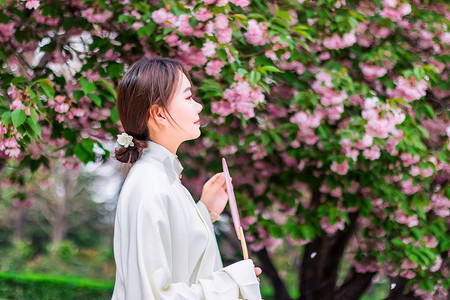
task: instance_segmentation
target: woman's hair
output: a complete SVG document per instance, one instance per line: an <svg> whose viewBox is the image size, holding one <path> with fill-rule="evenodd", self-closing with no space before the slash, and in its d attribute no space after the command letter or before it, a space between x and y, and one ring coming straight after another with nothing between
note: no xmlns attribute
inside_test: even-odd
<svg viewBox="0 0 450 300"><path fill-rule="evenodd" d="M148 121L151 116L150 108L155 104L161 107L166 111L170 100L173 98L180 82L180 72L184 73L190 81L190 77L184 66L178 61L173 59L161 57L156 57L152 58L143 58L133 64L123 77L118 86L117 99L117 103L118 113L125 132L133 137L134 146L116 148L115 156L118 161L125 163L133 163L137 161L142 154L142 150L147 148L150 139L148 127Z"/></svg>

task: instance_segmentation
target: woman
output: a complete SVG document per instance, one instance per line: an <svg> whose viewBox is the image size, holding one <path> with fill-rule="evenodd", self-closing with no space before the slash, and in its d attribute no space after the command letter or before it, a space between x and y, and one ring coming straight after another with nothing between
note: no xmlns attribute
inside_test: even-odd
<svg viewBox="0 0 450 300"><path fill-rule="evenodd" d="M138 61L127 71L119 85L117 104L119 114L125 133L119 135L118 142L122 147L116 150L116 158L121 162L133 164L122 188L117 207L114 234L114 253L116 264L116 281L112 299L122 300L179 299L225 299L261 299L257 275L262 271L254 267L252 260L244 260L223 268L212 223L223 210L228 200L223 173L217 174L205 183L200 201L196 204L188 191L181 183L182 166L175 153L182 142L200 137L200 125L199 114L203 106L193 100L189 75L180 62L166 58L146 58Z"/></svg>

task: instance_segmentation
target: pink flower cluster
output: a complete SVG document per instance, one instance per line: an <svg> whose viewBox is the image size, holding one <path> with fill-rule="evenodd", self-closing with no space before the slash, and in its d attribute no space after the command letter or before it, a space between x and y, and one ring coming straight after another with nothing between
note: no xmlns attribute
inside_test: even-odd
<svg viewBox="0 0 450 300"><path fill-rule="evenodd" d="M323 43L322 41L323 46L329 49L341 49L352 46L352 45L356 43L356 37L355 32L356 31L352 30L351 31L345 34L341 37L336 33L332 35L334 36L324 38Z"/></svg>
<svg viewBox="0 0 450 300"><path fill-rule="evenodd" d="M348 171L349 167L348 161L347 160L343 160L345 161L340 164L339 164L335 161L333 161L333 162L330 169L334 172L341 175L346 175Z"/></svg>
<svg viewBox="0 0 450 300"><path fill-rule="evenodd" d="M438 216L445 218L449 216L450 216L450 201L448 198L441 194L433 194L431 197L430 201L430 205L426 208L426 211L433 210L434 213Z"/></svg>
<svg viewBox="0 0 450 300"><path fill-rule="evenodd" d="M265 97L260 88L258 87L251 88L248 82L249 81L242 80L233 83L230 88L225 90L224 94L224 98L228 102L214 102L211 108L213 113L216 113L223 116L227 116L228 115L235 111L243 114L244 118L248 119L255 116L254 109L256 105L264 101Z"/></svg>
<svg viewBox="0 0 450 300"><path fill-rule="evenodd" d="M199 21L203 21L201 22L207 21L213 17L213 13L212 12L207 10L206 8L202 7L203 8L199 8L195 14L195 18Z"/></svg>
<svg viewBox="0 0 450 300"><path fill-rule="evenodd" d="M160 8L162 9L157 10L152 13L152 19L155 23L163 26L163 28L167 28L174 27L177 20L176 16L170 12L169 12L164 8Z"/></svg>
<svg viewBox="0 0 450 300"><path fill-rule="evenodd" d="M375 272L379 271L381 267L377 260L375 259L366 259L362 261L355 260L354 265L355 269L357 273L362 273Z"/></svg>
<svg viewBox="0 0 450 300"><path fill-rule="evenodd" d="M50 25L48 26L55 26L59 23L60 19L61 18L52 18L47 16L43 16L38 10L36 10L33 15L34 15L35 19L38 23Z"/></svg>
<svg viewBox="0 0 450 300"><path fill-rule="evenodd" d="M407 225L409 228L414 227L418 225L419 223L418 218L416 214L409 216L404 212L402 210L398 210L396 214L395 213L396 222Z"/></svg>
<svg viewBox="0 0 450 300"><path fill-rule="evenodd" d="M320 98L321 104L326 108L322 114L327 115L328 119L333 122L340 119L342 114L344 111L344 107L343 102L349 97L345 91L341 91L338 93L333 89L333 85L331 75L323 72L319 72L316 76L316 79L312 85L313 90L317 92Z"/></svg>
<svg viewBox="0 0 450 300"><path fill-rule="evenodd" d="M0 23L0 42L7 42L14 34L14 24L13 22L7 23L9 24Z"/></svg>
<svg viewBox="0 0 450 300"><path fill-rule="evenodd" d="M385 0L384 2L383 0L384 7L380 14L382 17L391 19L392 21L397 22L401 21L403 17L411 13L411 5L408 3L403 3L399 6L397 8L397 0Z"/></svg>
<svg viewBox="0 0 450 300"><path fill-rule="evenodd" d="M38 8L40 4L39 0L27 0L26 5L25 3L26 8L31 10L32 9L36 9Z"/></svg>
<svg viewBox="0 0 450 300"><path fill-rule="evenodd" d="M420 184L414 185L412 178L409 178L409 179L405 181L401 181L400 184L401 187L404 194L405 193L407 195L411 195L416 193L423 189L423 188L422 184Z"/></svg>
<svg viewBox="0 0 450 300"><path fill-rule="evenodd" d="M205 68L205 72L209 75L214 76L218 76L216 75L220 74L222 67L226 66L224 65L226 64L222 61L218 59L216 60L215 60L208 62Z"/></svg>
<svg viewBox="0 0 450 300"><path fill-rule="evenodd" d="M11 137L4 140L0 139L0 151L4 151L6 155L12 158L14 157L17 158L21 152L20 147L16 140L16 139Z"/></svg>
<svg viewBox="0 0 450 300"><path fill-rule="evenodd" d="M243 34L247 42L253 45L258 46L263 45L269 42L268 35L267 27L264 25L259 23L255 20L252 19L248 21L248 23L247 32Z"/></svg>
<svg viewBox="0 0 450 300"><path fill-rule="evenodd" d="M324 116L323 110L317 110L312 114L308 111L300 111L290 118L291 122L299 125L299 130L297 134L297 139L302 142L304 142L309 145L313 145L317 142L319 138L315 133L314 129L319 126ZM295 147L299 147L299 144L296 143L291 146Z"/></svg>
<svg viewBox="0 0 450 300"><path fill-rule="evenodd" d="M362 117L367 120L366 131L367 134L373 137L386 138L391 134L398 135L398 131L395 127L403 122L405 118L404 114L401 110L396 108L392 108L389 104L377 105L379 102L377 97L373 97L365 100L365 104L362 113ZM383 117L382 111L386 112Z"/></svg>
<svg viewBox="0 0 450 300"><path fill-rule="evenodd" d="M248 0L229 0L229 2L230 2L237 6L244 7L248 6L250 3L250 1Z"/></svg>
<svg viewBox="0 0 450 300"><path fill-rule="evenodd" d="M401 77L397 77L396 89L387 89L387 94L392 98L401 98L409 102L419 99L426 95L426 91L428 87L426 81L423 79L417 82L413 76L408 79Z"/></svg>
<svg viewBox="0 0 450 300"><path fill-rule="evenodd" d="M217 35L216 36L219 43L227 43L231 42L232 33L232 29L230 25L229 24L228 18L225 14L220 13L216 15L216 16L214 24L214 29Z"/></svg>
<svg viewBox="0 0 450 300"><path fill-rule="evenodd" d="M387 69L386 68L372 65L369 65L362 62L360 62L359 65L363 73L365 78L369 81L373 81L375 79L383 76L387 73Z"/></svg>
<svg viewBox="0 0 450 300"><path fill-rule="evenodd" d="M105 23L113 14L112 12L107 10L103 10L102 12L96 12L93 8L89 8L87 9L82 11L81 13L83 17L87 19L90 23Z"/></svg>
<svg viewBox="0 0 450 300"><path fill-rule="evenodd" d="M344 219L336 220L334 224L332 226L328 217L323 217L320 219L320 223L322 228L328 235L332 235L336 233L338 231L344 230L345 228L345 221Z"/></svg>

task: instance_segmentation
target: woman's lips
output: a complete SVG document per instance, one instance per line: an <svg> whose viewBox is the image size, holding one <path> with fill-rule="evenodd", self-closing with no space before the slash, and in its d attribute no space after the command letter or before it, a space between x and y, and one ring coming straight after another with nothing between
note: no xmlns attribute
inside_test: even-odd
<svg viewBox="0 0 450 300"><path fill-rule="evenodd" d="M200 125L200 120L201 119L197 120L194 124L196 124Z"/></svg>

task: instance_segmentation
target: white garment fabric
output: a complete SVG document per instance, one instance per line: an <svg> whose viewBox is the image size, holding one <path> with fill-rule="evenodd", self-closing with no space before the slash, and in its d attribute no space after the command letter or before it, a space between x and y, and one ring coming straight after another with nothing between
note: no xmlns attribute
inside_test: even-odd
<svg viewBox="0 0 450 300"><path fill-rule="evenodd" d="M221 259L211 220L206 206L200 201L196 204L189 192L180 182L182 167L177 157L164 147L149 140L149 146L131 169L122 188L117 207L114 232L114 254L116 265L116 279L112 300L180 300L187 299L210 300L228 300L241 299L256 300L261 299L259 284L255 275L253 262L249 260L240 261L224 268Z"/></svg>

